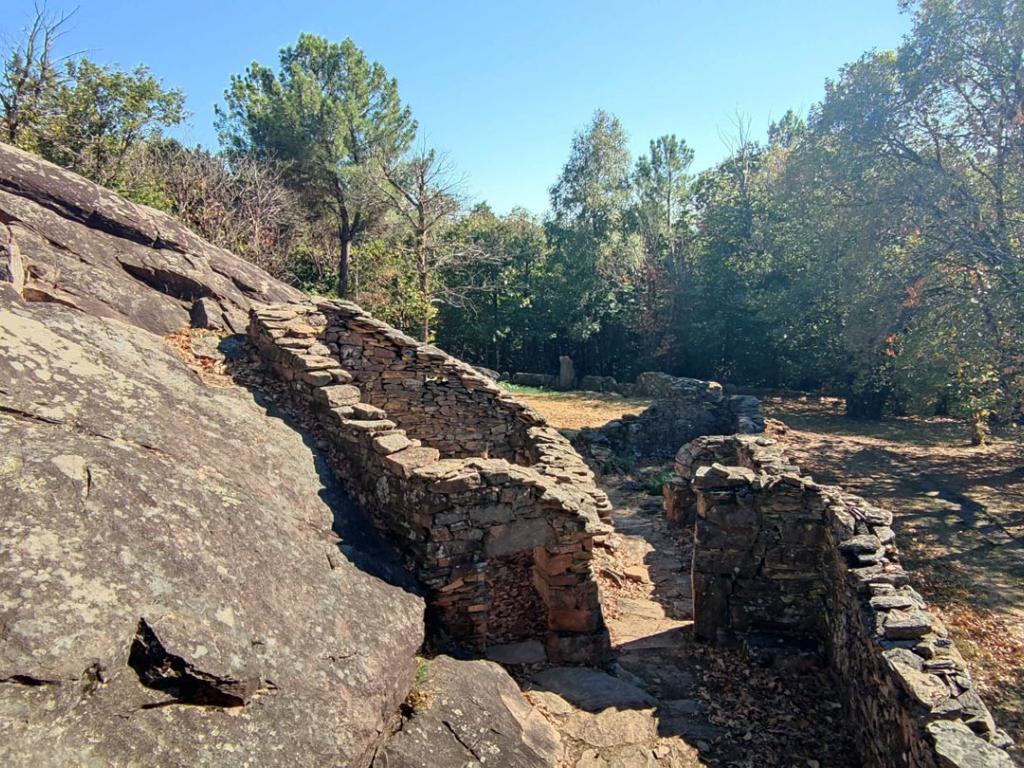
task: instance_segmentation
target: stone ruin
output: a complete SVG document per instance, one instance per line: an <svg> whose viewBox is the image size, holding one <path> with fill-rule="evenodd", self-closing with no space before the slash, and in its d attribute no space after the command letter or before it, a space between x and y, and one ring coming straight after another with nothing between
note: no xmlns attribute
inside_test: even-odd
<svg viewBox="0 0 1024 768"><path fill-rule="evenodd" d="M664 506L668 517L694 529L693 581L695 636L710 643L743 643L749 652L769 658L802 653L822 658L839 681L846 716L863 733L855 742L864 764L875 767L904 765L934 768L1013 765L1003 747L1009 743L974 689L967 667L940 620L929 611L900 564L890 513L836 487L820 485L801 473L774 441L761 435L699 437L679 450L675 460L677 476L664 487Z"/></svg>
<svg viewBox="0 0 1024 768"><path fill-rule="evenodd" d="M428 591L428 610L434 632L445 642L479 653L491 647L540 640L549 661L593 662L604 658L609 648L592 561L594 536L606 531L611 505L587 466L561 434L479 372L434 347L417 342L342 300L267 306L252 310L249 335L265 365L289 384L299 407L308 410L331 437L333 468L381 530L397 544L408 565Z"/></svg>
<svg viewBox="0 0 1024 768"><path fill-rule="evenodd" d="M635 396L653 398L653 404L639 415L626 415L601 427L580 430L573 440L574 445L601 466L613 459L624 459L628 461L671 458L680 445L700 436L741 433L746 434L764 432L764 420L758 399L748 395L727 395L720 383L689 378L674 377L660 372L646 372L639 375L630 392Z"/></svg>
<svg viewBox="0 0 1024 768"><path fill-rule="evenodd" d="M476 369L399 332L343 300L266 306L251 310L249 334L264 364L288 384L298 405L313 414L333 440L332 466L380 529L397 544L411 570L428 590L428 610L436 636L474 653L525 641L540 641L550 662L597 664L607 657L609 647L592 560L595 538L607 533L611 506L587 466L564 437ZM940 621L930 613L899 563L890 514L839 488L814 484L763 432L764 420L756 397L726 396L719 384L652 373L639 376L637 390L657 400L646 413L578 434L575 442L597 458L601 451L658 457L667 446L690 440L675 456L676 476L663 488L666 515L695 531L692 575L695 637L708 643L739 644L766 661L824 660L841 684L847 718L865 725L870 737L856 740L861 759L869 766L1010 766L1004 737L975 691L964 662Z"/></svg>
<svg viewBox="0 0 1024 768"><path fill-rule="evenodd" d="M151 763L292 765L300 754L326 764L389 765L462 760L467 733L512 755L534 750L537 739L505 707L519 696L514 682L492 663L434 659L431 673L453 706L438 705L393 737L393 719L414 681L423 635L423 600L389 577L389 547L348 538L348 524L363 524L333 500L297 434L238 390L210 388L192 374L160 338L192 323L238 333L246 324L259 356L325 438L331 465L425 586L432 629L473 653L509 642L538 641L550 660L599 664L609 651L592 562L593 546L606 531L611 505L566 439L486 377L434 348L417 343L345 302L312 302L233 255L204 243L176 222L11 147L0 145L0 373L11 384L0 389L0 491L10 503L0 584L5 601L2 705L15 729L0 744L4 765L128 764L143 753ZM695 437L676 457L677 476L665 489L665 511L694 532L695 633L710 643L738 642L767 659L791 651L825 660L840 682L862 760L867 766L1012 766L1003 737L974 690L963 660L900 566L888 513L838 488L817 485L764 436L756 400L729 397L715 384L644 373L637 390L669 405L596 431L595 452L670 450ZM482 690L490 691L492 705L458 706ZM615 390L615 381L582 378L585 388ZM448 741L423 736L432 726ZM531 759L549 765L548 749Z"/></svg>

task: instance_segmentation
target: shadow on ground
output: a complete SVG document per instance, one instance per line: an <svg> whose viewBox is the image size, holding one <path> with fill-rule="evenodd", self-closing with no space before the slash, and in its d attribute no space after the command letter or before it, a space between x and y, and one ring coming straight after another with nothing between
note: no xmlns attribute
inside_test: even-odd
<svg viewBox="0 0 1024 768"><path fill-rule="evenodd" d="M359 569L390 584L421 596L424 592L402 565L397 553L347 493L329 466L327 453L314 435L315 426L303 422L300 412L291 409L283 386L274 379L262 375L255 361L254 353L245 336L229 336L220 341L218 348L224 359L225 372L234 384L246 390L268 418L279 420L299 435L308 450L322 487L319 496L333 513L332 529L340 554Z"/></svg>
<svg viewBox="0 0 1024 768"><path fill-rule="evenodd" d="M968 446L966 425L949 418L903 418L864 423L843 418L836 401L807 399L794 400L770 399L765 406L770 415L785 421L789 430L779 435L803 470L821 482L836 482L892 511L905 565L917 587L946 622L969 663L982 695L998 722L1018 744L1024 743L1024 587L1024 449L1017 435L1003 435L984 448Z"/></svg>
<svg viewBox="0 0 1024 768"><path fill-rule="evenodd" d="M571 673L541 674L524 682L536 704L562 733L581 766L783 766L856 766L833 681L823 669L811 667L783 670L760 667L736 649L713 648L694 642L689 572L691 536L661 514L660 501L619 478L606 477L604 485L615 505L613 520L616 532L595 554L601 576L603 604L613 643L612 676L603 686L599 680L585 684ZM608 690L603 698L592 692Z"/></svg>

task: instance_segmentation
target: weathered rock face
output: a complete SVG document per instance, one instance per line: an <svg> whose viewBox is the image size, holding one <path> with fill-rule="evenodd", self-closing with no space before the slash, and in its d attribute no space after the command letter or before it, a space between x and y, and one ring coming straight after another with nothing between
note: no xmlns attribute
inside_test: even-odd
<svg viewBox="0 0 1024 768"><path fill-rule="evenodd" d="M297 298L299 294L254 267L200 240L174 221L15 149L0 144L0 536L0 763L7 765L365 765L388 732L411 683L423 634L423 601L405 587L367 525L333 485L299 432L261 408L243 387L208 388L157 335L179 330L191 321L242 331L251 301Z"/></svg>
<svg viewBox="0 0 1024 768"><path fill-rule="evenodd" d="M169 334L189 324L195 302L201 302L196 313L213 326L244 333L251 302L296 300L301 294L239 258L204 241L166 214L131 202L72 173L5 144L0 144L0 281L12 283L27 300L58 302L100 317L117 318L159 334Z"/></svg>
<svg viewBox="0 0 1024 768"><path fill-rule="evenodd" d="M428 663L426 676L417 692L424 702L375 760L373 768L439 768L443 766L467 766L492 765L504 768L542 768L558 764L563 752L560 738L543 716L526 702L517 686L501 667L488 661L459 662L441 655Z"/></svg>
<svg viewBox="0 0 1024 768"><path fill-rule="evenodd" d="M207 388L158 339L147 332L52 304L26 304L4 287L0 314L0 533L5 544L0 554L0 760L7 765L130 764L187 765L296 765L357 765L365 763L409 687L423 632L421 599L360 568L363 542L339 541L312 454L296 431L265 413L242 388Z"/></svg>
<svg viewBox="0 0 1024 768"><path fill-rule="evenodd" d="M301 295L239 259L198 239L174 221L8 146L0 145L0 538L0 764L15 766L113 765L198 766L367 766L385 749L411 686L424 633L424 605L393 552L342 492L310 437L263 406L263 395L238 386L205 385L160 337L190 325L243 331L252 302L293 301ZM386 750L390 765L448 765L431 754L466 756L457 739L470 739L509 758L503 765L551 765L561 751L555 735L530 711L510 677L494 664L443 659L432 666L444 720L417 717ZM457 704L470 696L475 708L461 714ZM417 732L430 749L417 753Z"/></svg>

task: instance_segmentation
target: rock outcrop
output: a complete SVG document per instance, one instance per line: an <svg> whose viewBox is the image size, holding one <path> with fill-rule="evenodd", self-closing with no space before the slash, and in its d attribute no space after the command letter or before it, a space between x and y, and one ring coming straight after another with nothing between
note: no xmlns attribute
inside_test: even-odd
<svg viewBox="0 0 1024 768"><path fill-rule="evenodd" d="M242 332L253 303L300 300L301 294L231 254L207 244L173 220L20 151L0 144L0 537L0 764L14 766L103 765L206 766L368 766L383 750L414 765L433 764L408 736L428 721L407 724L402 741L387 746L415 680L426 606L393 551L338 486L310 435L269 407L264 394L244 387L244 359L235 363L240 375L217 386L198 376L162 337L192 325ZM446 660L436 667L452 680L487 679L490 691L473 717L509 726L491 741L529 766L546 764L549 744L535 734L515 684L498 666ZM228 339L225 350L245 343Z"/></svg>
<svg viewBox="0 0 1024 768"><path fill-rule="evenodd" d="M139 328L90 316L53 303L25 303L8 288L0 300L0 526L5 544L0 559L0 759L6 765L126 764L138 761L161 765L294 765L296 752L309 755L309 764L365 764L410 686L423 625L421 599L370 571L333 531L343 505L324 502L325 485L300 434L267 414L244 389L206 387L159 338Z"/></svg>
<svg viewBox="0 0 1024 768"><path fill-rule="evenodd" d="M373 768L439 768L443 766L467 766L492 765L504 768L541 768L558 764L563 752L560 738L541 713L527 704L516 685L499 665L486 661L459 662L445 656L440 656L427 663L424 677L417 686L417 709L378 756Z"/></svg>
<svg viewBox="0 0 1024 768"><path fill-rule="evenodd" d="M142 205L132 203L106 189L11 146L0 144L0 279L11 284L26 300L61 303L95 316L122 320L157 334L169 334L189 325L192 317L201 318L200 324L243 334L247 323L247 312L253 302L286 301L301 298L301 294L247 262L202 240L170 216Z"/></svg>

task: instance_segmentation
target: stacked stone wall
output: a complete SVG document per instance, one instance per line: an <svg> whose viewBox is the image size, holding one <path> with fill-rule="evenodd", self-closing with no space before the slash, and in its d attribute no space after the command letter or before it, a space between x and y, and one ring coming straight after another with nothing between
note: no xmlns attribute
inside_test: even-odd
<svg viewBox="0 0 1024 768"><path fill-rule="evenodd" d="M726 395L720 383L687 378L674 377L660 372L646 372L639 375L631 390L634 395L654 398L652 405L639 415L628 415L598 428L581 430L573 442L600 464L614 457L629 459L671 458L679 445L705 435L754 434L764 432L764 420L758 398L742 395Z"/></svg>
<svg viewBox="0 0 1024 768"><path fill-rule="evenodd" d="M729 642L763 633L795 641L815 641L840 681L847 718L860 724L866 736L857 742L866 766L1010 766L1004 736L977 695L964 662L939 619L930 613L900 564L890 513L836 487L817 485L789 461L778 445L768 438L737 435L697 439L679 451L676 465L678 476L665 496L677 520L694 514L693 590L695 605L695 635L710 642Z"/></svg>
<svg viewBox="0 0 1024 768"><path fill-rule="evenodd" d="M367 402L400 417L403 430L412 438L438 450L442 458L486 457L503 459L518 465L530 466L562 483L571 484L590 496L601 517L607 519L612 507L606 496L597 486L592 472L565 437L549 426L538 413L506 392L480 370L434 347L417 341L366 313L358 305L343 301L321 302L320 309L327 323L322 341L350 375Z"/></svg>
<svg viewBox="0 0 1024 768"><path fill-rule="evenodd" d="M606 530L599 516L608 499L593 486L592 476L565 440L531 416L519 419L528 410L503 395L491 382L452 358L413 342L341 301L269 306L251 311L249 335L266 366L288 383L296 401L317 419L332 441L335 471L379 527L399 546L410 568L429 592L430 615L440 633L452 642L478 650L531 634L543 642L552 661L591 661L602 658L608 645L592 563L593 536ZM482 456L468 456L449 429L462 424L490 425ZM494 451L537 466L526 466L488 455L487 445L502 449L498 434L516 443L516 449ZM545 608L541 623L514 623L516 611L536 613L538 604ZM424 407L432 408L429 419L420 418ZM453 392L443 392L442 377Z"/></svg>

